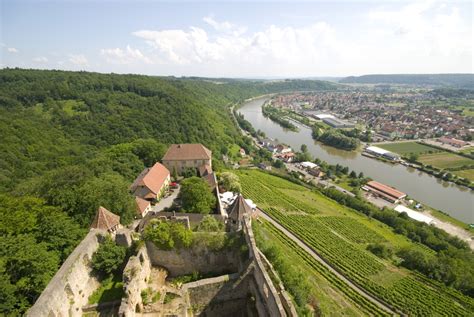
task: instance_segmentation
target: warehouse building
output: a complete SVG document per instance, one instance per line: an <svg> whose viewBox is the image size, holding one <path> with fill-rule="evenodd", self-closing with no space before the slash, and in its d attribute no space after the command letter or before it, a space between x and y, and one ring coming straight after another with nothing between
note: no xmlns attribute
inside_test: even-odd
<svg viewBox="0 0 474 317"><path fill-rule="evenodd" d="M363 190L370 192L376 196L380 197L392 203L396 203L400 200L406 197L406 194L395 189L391 187L375 181L371 181L362 187Z"/></svg>
<svg viewBox="0 0 474 317"><path fill-rule="evenodd" d="M354 124L347 122L341 120L337 118L323 118L322 121L327 124L334 128L354 128L355 126Z"/></svg>

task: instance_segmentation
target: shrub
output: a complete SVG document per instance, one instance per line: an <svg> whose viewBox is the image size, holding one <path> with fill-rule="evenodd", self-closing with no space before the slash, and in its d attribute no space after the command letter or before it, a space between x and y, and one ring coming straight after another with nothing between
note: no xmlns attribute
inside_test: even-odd
<svg viewBox="0 0 474 317"><path fill-rule="evenodd" d="M108 235L100 245L97 251L93 254L92 259L92 265L93 269L100 273L104 274L109 275L118 270L124 262L126 254L126 248L116 245L114 241L113 241Z"/></svg>
<svg viewBox="0 0 474 317"><path fill-rule="evenodd" d="M213 216L207 215L203 217L203 218L196 229L197 229L197 231L211 232L222 231L224 227L223 223L219 221L215 218Z"/></svg>
<svg viewBox="0 0 474 317"><path fill-rule="evenodd" d="M209 186L203 179L196 177L191 177L182 181L181 186L179 197L182 201L182 205L185 210L189 212L196 213L203 213L208 214L215 206L216 202L216 198L211 191Z"/></svg>
<svg viewBox="0 0 474 317"><path fill-rule="evenodd" d="M186 248L190 246L193 239L191 230L187 229L182 223L154 220L145 228L144 236L145 240L153 242L159 249L167 250L171 250L175 248Z"/></svg>

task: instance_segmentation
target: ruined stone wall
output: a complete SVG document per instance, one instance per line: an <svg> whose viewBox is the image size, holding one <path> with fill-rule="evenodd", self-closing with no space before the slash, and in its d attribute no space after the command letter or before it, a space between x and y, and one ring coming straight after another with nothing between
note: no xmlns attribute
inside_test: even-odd
<svg viewBox="0 0 474 317"><path fill-rule="evenodd" d="M206 316L223 316L227 315L236 316L242 311L242 307L246 306L248 299L248 284L246 279L239 279L240 275L237 273L235 274L225 275L213 278L204 279L194 282L188 283L183 285L182 290L187 293L189 306L193 308L193 313L197 315L202 314Z"/></svg>
<svg viewBox="0 0 474 317"><path fill-rule="evenodd" d="M266 271L258 252L255 241L249 218L243 221L243 229L245 234L245 238L249 247L249 255L250 259L253 259L254 263L253 277L255 281L254 285L250 285L255 287L255 292L260 298L256 300L256 305L259 316L288 316L284 308L279 295L268 274Z"/></svg>
<svg viewBox="0 0 474 317"><path fill-rule="evenodd" d="M237 272L239 269L239 257L238 250L230 250L214 251L199 247L194 247L183 249L179 249L168 251L158 249L152 242L147 241L146 246L151 263L154 266L163 267L168 270L170 277L191 274L196 271L204 274L208 273L221 274L232 272Z"/></svg>
<svg viewBox="0 0 474 317"><path fill-rule="evenodd" d="M99 245L99 240L98 235L104 236L106 232L96 229L92 229L74 250L59 269L35 303L27 312L27 316L35 317L42 316L54 317L65 316L82 316L82 307L87 304L88 298L94 290L98 287L99 283L95 277L91 276L91 271L90 262L93 254L97 249Z"/></svg>
<svg viewBox="0 0 474 317"><path fill-rule="evenodd" d="M151 263L145 247L142 247L139 251L136 256L130 257L123 273L124 291L125 295L122 299L119 311L119 316L130 317L134 317L136 310L142 311L143 307L141 295L141 291L147 288L147 285L151 270Z"/></svg>

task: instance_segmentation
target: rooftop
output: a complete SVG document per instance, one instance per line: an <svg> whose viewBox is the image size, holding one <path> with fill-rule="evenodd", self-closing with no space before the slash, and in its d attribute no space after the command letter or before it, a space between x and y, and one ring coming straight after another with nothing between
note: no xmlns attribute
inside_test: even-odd
<svg viewBox="0 0 474 317"><path fill-rule="evenodd" d="M212 152L201 144L172 144L167 151L162 160L164 161L171 160L206 160L212 158Z"/></svg>
<svg viewBox="0 0 474 317"><path fill-rule="evenodd" d="M369 186L384 193L397 199L400 199L406 196L406 194L395 189L391 187L375 181L371 181L367 183L367 186Z"/></svg>
<svg viewBox="0 0 474 317"><path fill-rule="evenodd" d="M154 166L150 168L146 168L136 179L133 183L130 188L133 192L138 186L144 186L146 187L155 194L158 194L162 187L166 179L170 174L169 170L162 164L157 162Z"/></svg>
<svg viewBox="0 0 474 317"><path fill-rule="evenodd" d="M104 230L111 230L115 227L120 224L120 216L117 215L111 212L105 208L101 206L100 206L93 221L91 225L91 228Z"/></svg>

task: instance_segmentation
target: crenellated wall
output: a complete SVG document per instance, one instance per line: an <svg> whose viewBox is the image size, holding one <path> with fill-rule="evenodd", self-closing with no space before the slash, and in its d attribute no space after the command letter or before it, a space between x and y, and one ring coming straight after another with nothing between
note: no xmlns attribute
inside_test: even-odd
<svg viewBox="0 0 474 317"><path fill-rule="evenodd" d="M35 303L27 312L27 316L35 317L42 316L54 317L77 316L82 316L82 307L88 304L88 298L94 290L98 287L99 283L95 277L91 274L92 270L90 263L93 253L98 249L100 236L105 236L106 232L92 228L91 230L82 241L74 250L59 269Z"/></svg>

